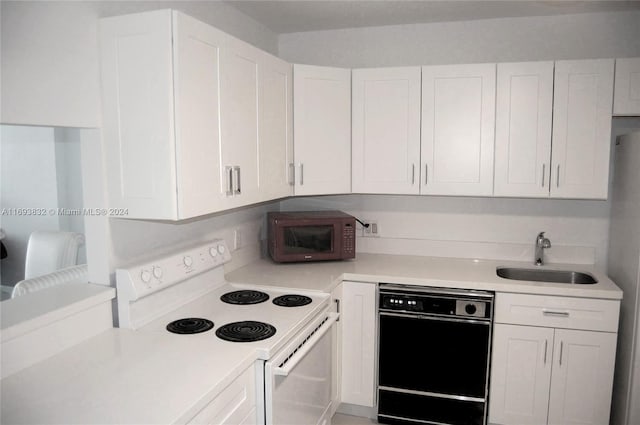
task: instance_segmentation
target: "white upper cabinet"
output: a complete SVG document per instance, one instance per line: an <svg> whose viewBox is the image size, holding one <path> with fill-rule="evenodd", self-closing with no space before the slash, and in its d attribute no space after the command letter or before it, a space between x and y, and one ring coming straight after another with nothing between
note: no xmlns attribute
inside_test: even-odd
<svg viewBox="0 0 640 425"><path fill-rule="evenodd" d="M552 145L551 198L584 198L607 199L608 186L612 112L614 60L610 59L600 60L556 61L555 68Z"/></svg>
<svg viewBox="0 0 640 425"><path fill-rule="evenodd" d="M420 150L420 95L421 76L419 67L400 68L356 69L352 71L353 93L352 121L353 125L352 140L352 191L358 193L418 194L420 174L419 166Z"/></svg>
<svg viewBox="0 0 640 425"><path fill-rule="evenodd" d="M615 83L614 104L613 111L614 115L627 116L640 116L640 58L623 58L615 60Z"/></svg>
<svg viewBox="0 0 640 425"><path fill-rule="evenodd" d="M258 201L259 197L258 190L258 157L259 153L258 136L258 83L260 51L238 41L234 46L223 47L220 59L221 63L220 112L222 143L223 186L221 189L228 195L226 199L226 207L231 208Z"/></svg>
<svg viewBox="0 0 640 425"><path fill-rule="evenodd" d="M289 165L290 180L295 183L295 195L301 195L351 193L351 71L346 69L299 65L294 65L294 160Z"/></svg>
<svg viewBox="0 0 640 425"><path fill-rule="evenodd" d="M496 64L479 64L470 65L428 66L422 68L422 133L421 170L423 174L420 193L434 195L455 195L492 196L493 189Z"/></svg>
<svg viewBox="0 0 640 425"><path fill-rule="evenodd" d="M288 181L288 159L292 150L291 127L291 68L289 64L239 40L234 40L221 54L221 118L223 182L222 191L227 194L225 207L232 208L286 196L292 194Z"/></svg>
<svg viewBox="0 0 640 425"><path fill-rule="evenodd" d="M101 24L101 61L104 123L103 130L110 207L128 209L128 218L180 220L289 195L293 192L288 182L288 161L292 151L291 90L291 65L205 24L178 12L162 10L134 15L102 19Z"/></svg>
<svg viewBox="0 0 640 425"><path fill-rule="evenodd" d="M220 136L218 100L219 78L219 54L226 35L180 13L163 10L153 12L105 19L101 21L101 67L103 98L103 141L108 183L109 207L128 208L129 218L164 219L177 220L207 213L220 208L224 199L220 191L219 160Z"/></svg>
<svg viewBox="0 0 640 425"><path fill-rule="evenodd" d="M289 174L289 165L293 160L292 77L292 68L291 64L263 52L263 59L259 68L258 93L258 138L259 142L258 157L258 169L259 201L265 201L293 195L293 186Z"/></svg>
<svg viewBox="0 0 640 425"><path fill-rule="evenodd" d="M500 63L497 67L497 77L494 196L549 197L553 92L553 80L554 62L526 62L524 63Z"/></svg>

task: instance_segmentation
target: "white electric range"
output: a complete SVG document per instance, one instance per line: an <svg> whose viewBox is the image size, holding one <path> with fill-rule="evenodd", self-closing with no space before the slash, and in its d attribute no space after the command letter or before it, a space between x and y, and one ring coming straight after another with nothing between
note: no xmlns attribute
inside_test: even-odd
<svg viewBox="0 0 640 425"><path fill-rule="evenodd" d="M220 352L234 348L239 344L256 351L257 404L255 421L246 422L271 425L329 424L331 407L333 333L338 314L330 311L330 296L324 293L226 283L223 265L232 258L223 239L210 242L117 271L118 307L119 326L142 332L172 333L191 342L201 340L219 347Z"/></svg>

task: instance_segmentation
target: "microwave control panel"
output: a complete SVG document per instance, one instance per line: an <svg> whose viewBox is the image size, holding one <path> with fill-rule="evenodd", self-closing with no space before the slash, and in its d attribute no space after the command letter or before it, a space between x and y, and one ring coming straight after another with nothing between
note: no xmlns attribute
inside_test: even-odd
<svg viewBox="0 0 640 425"><path fill-rule="evenodd" d="M344 223L343 228L343 244L342 248L345 256L351 258L355 257L355 223L349 221Z"/></svg>

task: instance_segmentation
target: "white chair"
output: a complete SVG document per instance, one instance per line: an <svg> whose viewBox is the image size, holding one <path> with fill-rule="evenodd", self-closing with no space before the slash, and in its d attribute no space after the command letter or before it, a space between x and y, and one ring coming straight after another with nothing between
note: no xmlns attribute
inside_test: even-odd
<svg viewBox="0 0 640 425"><path fill-rule="evenodd" d="M36 231L31 234L28 243L27 248L25 268L25 280L52 273L61 269L77 265L78 251L80 247L84 244L84 235L79 233L69 232L45 231Z"/></svg>
<svg viewBox="0 0 640 425"><path fill-rule="evenodd" d="M63 268L62 269L48 274L33 278L20 281L14 286L10 297L13 298L35 292L39 290L58 285L76 283L88 283L88 269L86 264Z"/></svg>

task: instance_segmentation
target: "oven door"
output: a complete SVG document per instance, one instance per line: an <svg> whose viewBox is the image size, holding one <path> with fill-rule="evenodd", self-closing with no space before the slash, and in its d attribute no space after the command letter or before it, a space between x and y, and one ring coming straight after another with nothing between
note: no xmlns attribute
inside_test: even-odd
<svg viewBox="0 0 640 425"><path fill-rule="evenodd" d="M379 326L379 399L378 414L388 418L406 418L422 423L463 424L485 424L491 327L489 322L452 318L439 318L406 314L381 312Z"/></svg>
<svg viewBox="0 0 640 425"><path fill-rule="evenodd" d="M265 409L267 425L321 425L330 424L332 397L332 330L339 314L326 311L314 320L311 324L298 334L290 344L265 364Z"/></svg>

